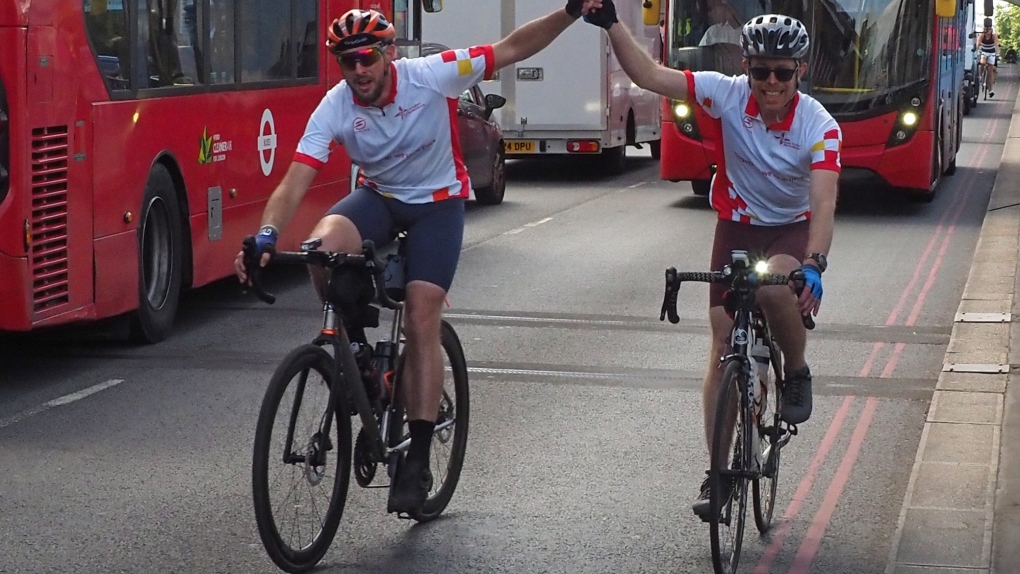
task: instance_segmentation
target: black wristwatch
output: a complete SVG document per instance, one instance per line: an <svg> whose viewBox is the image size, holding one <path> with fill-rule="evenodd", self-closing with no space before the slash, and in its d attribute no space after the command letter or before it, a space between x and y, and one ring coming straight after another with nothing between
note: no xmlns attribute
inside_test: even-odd
<svg viewBox="0 0 1020 574"><path fill-rule="evenodd" d="M825 254L821 253L812 253L808 254L806 258L813 260L817 263L819 270L823 273L827 270L827 259Z"/></svg>

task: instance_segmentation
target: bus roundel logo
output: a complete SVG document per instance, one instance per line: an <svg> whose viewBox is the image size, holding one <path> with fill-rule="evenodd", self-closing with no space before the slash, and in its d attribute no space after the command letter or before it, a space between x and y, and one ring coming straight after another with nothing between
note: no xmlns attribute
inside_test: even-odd
<svg viewBox="0 0 1020 574"><path fill-rule="evenodd" d="M263 174L268 177L273 169L277 144L277 136L275 130L275 125L273 115L269 109L265 109L261 119L258 143L259 158Z"/></svg>

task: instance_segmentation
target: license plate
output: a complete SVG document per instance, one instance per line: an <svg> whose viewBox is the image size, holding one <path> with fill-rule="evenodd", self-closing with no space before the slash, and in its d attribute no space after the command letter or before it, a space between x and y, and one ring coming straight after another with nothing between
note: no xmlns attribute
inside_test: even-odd
<svg viewBox="0 0 1020 574"><path fill-rule="evenodd" d="M505 153L534 153L536 149L535 141L529 140L505 140Z"/></svg>

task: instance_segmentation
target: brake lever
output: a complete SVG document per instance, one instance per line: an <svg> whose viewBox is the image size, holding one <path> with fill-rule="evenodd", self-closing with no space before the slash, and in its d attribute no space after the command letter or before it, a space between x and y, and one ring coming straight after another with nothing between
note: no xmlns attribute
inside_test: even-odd
<svg viewBox="0 0 1020 574"><path fill-rule="evenodd" d="M664 320L668 315L669 321L673 324L679 323L679 317L677 311L677 301L679 286L677 279L677 272L675 268L671 267L665 271L665 290L663 302L660 312L660 321Z"/></svg>
<svg viewBox="0 0 1020 574"><path fill-rule="evenodd" d="M274 304L276 300L275 296L264 289L261 284L260 279L262 268L260 264L260 258L255 238L249 235L243 240L243 251L244 255L243 259L246 273L249 281L251 291L261 300L269 304ZM242 283L242 293L247 295L248 289Z"/></svg>
<svg viewBox="0 0 1020 574"><path fill-rule="evenodd" d="M789 274L789 279L794 285L796 295L799 298L806 285L806 280L802 270L798 269ZM813 330L815 327L815 323L809 312L808 314L802 315L802 323L807 330Z"/></svg>

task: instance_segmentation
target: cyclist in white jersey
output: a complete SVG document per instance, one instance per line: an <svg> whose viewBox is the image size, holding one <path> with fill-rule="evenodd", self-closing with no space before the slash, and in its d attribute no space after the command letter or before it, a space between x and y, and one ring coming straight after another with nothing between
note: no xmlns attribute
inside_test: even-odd
<svg viewBox="0 0 1020 574"><path fill-rule="evenodd" d="M379 11L353 9L329 24L327 45L340 64L344 79L327 93L311 116L288 171L268 201L256 241L265 266L280 233L289 222L320 167L327 161L334 143L343 145L350 158L362 168L366 182L334 206L313 230L312 237L322 238L322 250L359 253L363 239L373 239L378 246L392 241L398 231L408 230L405 319L407 382L403 387L411 440L405 463L401 465L388 505L389 512L412 513L421 507L431 486L429 450L442 393L443 361L440 338L441 309L453 279L462 244L465 200L471 189L458 141L457 97L466 89L504 67L537 54L583 14L585 0L568 0L565 8L523 25L497 43L412 59L397 59L394 28ZM247 283L242 252L234 261L239 281ZM312 282L322 298L323 272L315 268Z"/></svg>
<svg viewBox="0 0 1020 574"><path fill-rule="evenodd" d="M999 49L999 39L992 26L993 22L991 18L984 18L984 29L981 35L978 36L977 41L978 50L982 60L987 67L988 75L988 88L986 98L990 97L994 97L994 87L997 77L997 68Z"/></svg>
<svg viewBox="0 0 1020 574"><path fill-rule="evenodd" d="M807 67L809 36L802 23L791 17L773 14L754 17L740 31L746 76L732 77L713 72L678 71L657 64L640 49L627 29L617 23L613 0L596 0L585 20L606 29L622 68L638 86L677 100L694 101L721 124L722 148L710 193L711 203L718 213L712 258L712 270L728 263L732 249L743 249L768 258L770 271L785 275L802 268L807 285L798 300L787 287L760 287L757 297L785 358L786 384L779 415L790 424L804 423L811 415L811 374L805 359L806 333L800 314L818 313L823 292L821 278L832 239L840 162L841 132L836 122L821 104L796 89ZM711 447L722 356L733 324L723 303L724 285L712 285L709 314L713 338L708 371L702 388L706 442ZM709 518L708 482L706 478L693 509L705 521Z"/></svg>

